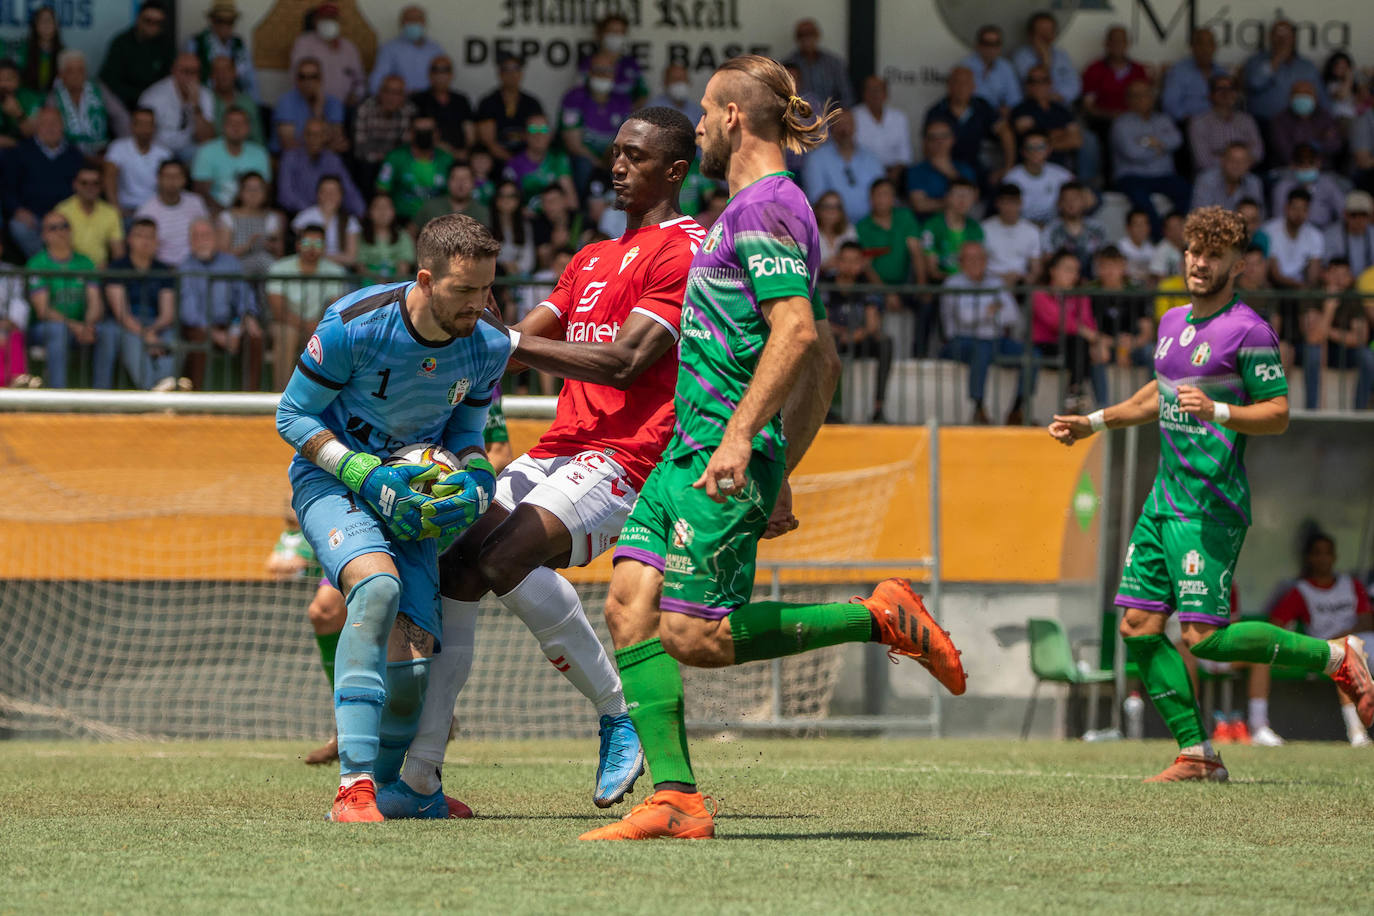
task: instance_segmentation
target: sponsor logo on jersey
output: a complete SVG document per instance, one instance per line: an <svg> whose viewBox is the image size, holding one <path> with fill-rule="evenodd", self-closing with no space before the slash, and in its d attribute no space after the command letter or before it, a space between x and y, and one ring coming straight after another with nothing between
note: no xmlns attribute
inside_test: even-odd
<svg viewBox="0 0 1374 916"><path fill-rule="evenodd" d="M566 341L573 342L607 343L614 341L620 327L620 323L569 322L566 333Z"/></svg>
<svg viewBox="0 0 1374 916"><path fill-rule="evenodd" d="M1181 346L1188 346L1194 339L1196 332L1195 326L1187 325L1181 333L1179 337L1179 342Z"/></svg>
<svg viewBox="0 0 1374 916"><path fill-rule="evenodd" d="M343 533L336 528L329 530L328 541L330 549L337 549L343 543L344 537Z"/></svg>
<svg viewBox="0 0 1374 916"><path fill-rule="evenodd" d="M682 549L691 545L694 538L694 529L685 519L679 518L673 523L673 546L678 549Z"/></svg>
<svg viewBox="0 0 1374 916"><path fill-rule="evenodd" d="M768 277L782 275L795 275L804 277L808 275L806 263L801 258L782 256L767 256L759 254L754 254L749 257L747 264L748 271L755 277Z"/></svg>
<svg viewBox="0 0 1374 916"><path fill-rule="evenodd" d="M594 267L596 263L600 260L600 256L594 256L589 259L582 269L584 271L591 271Z"/></svg>
<svg viewBox="0 0 1374 916"><path fill-rule="evenodd" d="M708 234L702 247L705 252L709 253L713 252L723 239L723 224L717 223Z"/></svg>
<svg viewBox="0 0 1374 916"><path fill-rule="evenodd" d="M1209 360L1211 353L1211 348L1209 343L1203 342L1194 350L1190 360L1191 364L1195 367L1201 367Z"/></svg>
<svg viewBox="0 0 1374 916"><path fill-rule="evenodd" d="M579 300L578 304L574 309L575 314L592 310L596 306L600 296L608 284L602 281L589 281L584 288L584 294Z"/></svg>
<svg viewBox="0 0 1374 916"><path fill-rule="evenodd" d="M306 351L309 356L318 364L322 364L322 344L318 335L312 335L307 344Z"/></svg>
<svg viewBox="0 0 1374 916"><path fill-rule="evenodd" d="M1178 590L1180 597L1194 596L1205 597L1209 594L1209 588L1206 582L1188 579L1178 581Z"/></svg>
<svg viewBox="0 0 1374 916"><path fill-rule="evenodd" d="M466 378L462 378L454 382L447 393L447 400L450 405L455 406L463 400L470 389L471 383L470 379Z"/></svg>
<svg viewBox="0 0 1374 916"><path fill-rule="evenodd" d="M1193 417L1189 414L1175 401L1167 401L1162 393L1160 399L1159 415L1161 423L1170 424L1177 428L1184 428L1191 427L1196 425Z"/></svg>
<svg viewBox="0 0 1374 916"><path fill-rule="evenodd" d="M433 357L426 357L421 361L420 368L425 375L429 375L433 373L437 367L437 360Z"/></svg>
<svg viewBox="0 0 1374 916"><path fill-rule="evenodd" d="M1127 567L1131 567L1133 560L1133 555L1136 548L1136 544L1132 543L1128 545L1127 553L1123 564Z"/></svg>
<svg viewBox="0 0 1374 916"><path fill-rule="evenodd" d="M1285 371L1281 363L1274 364L1264 363L1257 363L1254 368L1254 374L1260 381L1267 382L1274 381L1285 376Z"/></svg>
<svg viewBox="0 0 1374 916"><path fill-rule="evenodd" d="M1184 556L1183 563L1183 571L1185 575L1191 577L1200 575L1203 571L1205 564L1201 554L1196 550L1191 550Z"/></svg>
<svg viewBox="0 0 1374 916"><path fill-rule="evenodd" d="M618 273L623 273L626 267L630 265L637 257L640 251L639 246L636 246L626 253L622 259Z"/></svg>

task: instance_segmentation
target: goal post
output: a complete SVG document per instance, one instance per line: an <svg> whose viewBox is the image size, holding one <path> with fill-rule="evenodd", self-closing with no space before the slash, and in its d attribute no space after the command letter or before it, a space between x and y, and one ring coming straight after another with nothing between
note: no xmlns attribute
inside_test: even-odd
<svg viewBox="0 0 1374 916"><path fill-rule="evenodd" d="M292 453L273 428L277 395L0 390L0 644L0 737L72 735L103 739L170 738L318 738L332 730L332 703L305 611L319 579L274 579L265 566L290 505L285 469ZM922 448L842 472L794 475L792 482L801 529L762 546L756 595L796 601L845 600L883 574L927 578L929 598L939 601L938 499L930 498L929 547L912 560L878 557L874 547L880 510L918 490L938 493L937 437L931 434ZM473 671L456 709L461 738L590 737L597 727L593 710L547 660L524 625L489 598L482 603ZM685 669L689 719L697 728L794 728L831 722L842 728L894 724L831 714L838 678L863 675L844 666L842 646L715 672ZM518 455L553 416L554 398L507 397L503 400ZM605 559L570 573L593 625L610 650L602 615L610 564ZM895 722L938 730L938 699L927 716Z"/></svg>

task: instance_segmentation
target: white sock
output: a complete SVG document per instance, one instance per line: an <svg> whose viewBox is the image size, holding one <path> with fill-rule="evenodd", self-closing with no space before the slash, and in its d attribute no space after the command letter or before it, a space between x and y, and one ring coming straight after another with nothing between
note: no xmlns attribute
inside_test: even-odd
<svg viewBox="0 0 1374 916"><path fill-rule="evenodd" d="M340 777L340 788L345 789L362 780L372 781L373 777L371 773L355 773L351 774L345 774Z"/></svg>
<svg viewBox="0 0 1374 916"><path fill-rule="evenodd" d="M1185 747L1180 749L1180 755L1194 756L1210 758L1215 758L1217 755L1209 739L1204 741L1200 744Z"/></svg>
<svg viewBox="0 0 1374 916"><path fill-rule="evenodd" d="M555 571L546 567L538 567L507 594L498 596L499 602L523 621L537 639L544 654L576 688L594 704L599 715L617 715L625 713L627 709L617 672L586 616L575 590L567 580Z"/></svg>
<svg viewBox="0 0 1374 916"><path fill-rule="evenodd" d="M471 671L479 603L442 598L443 629L440 651L431 658L428 681L417 733L411 744L402 767L401 778L418 793L428 795L440 790L441 772L457 698Z"/></svg>
<svg viewBox="0 0 1374 916"><path fill-rule="evenodd" d="M1268 703L1267 698L1253 698L1249 698L1248 714L1249 726L1252 731L1256 731L1269 725L1267 714Z"/></svg>
<svg viewBox="0 0 1374 916"><path fill-rule="evenodd" d="M1341 711L1346 725L1348 736L1352 737L1357 734L1366 733L1366 730L1359 717L1357 708L1352 704L1347 704L1341 703Z"/></svg>
<svg viewBox="0 0 1374 916"><path fill-rule="evenodd" d="M1328 676L1332 675L1339 669L1345 658L1345 640L1329 641L1330 656L1324 672Z"/></svg>

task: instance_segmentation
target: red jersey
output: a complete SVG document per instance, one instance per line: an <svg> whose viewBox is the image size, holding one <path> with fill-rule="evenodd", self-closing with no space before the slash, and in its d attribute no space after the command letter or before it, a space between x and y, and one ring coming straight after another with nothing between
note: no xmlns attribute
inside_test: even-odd
<svg viewBox="0 0 1374 916"><path fill-rule="evenodd" d="M1364 588L1349 574L1338 574L1331 586L1323 587L1307 579L1299 579L1270 612L1270 621L1282 627L1295 623L1303 625L1308 636L1325 639L1352 632L1357 627L1357 618L1370 612L1369 597Z"/></svg>
<svg viewBox="0 0 1374 916"><path fill-rule="evenodd" d="M677 341L689 266L707 231L689 217L684 216L582 248L565 269L554 291L540 305L559 315L567 342L611 342L631 313L643 314L669 330ZM529 454L537 458L569 456L591 449L603 451L625 469L636 490L640 489L671 437L673 426L673 398L678 372L677 348L673 348L643 372L628 390L568 379L562 387L553 424Z"/></svg>

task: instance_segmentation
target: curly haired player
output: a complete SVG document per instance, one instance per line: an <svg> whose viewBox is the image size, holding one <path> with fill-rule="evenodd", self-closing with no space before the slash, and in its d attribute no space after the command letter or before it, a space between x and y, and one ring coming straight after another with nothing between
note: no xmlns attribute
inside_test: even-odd
<svg viewBox="0 0 1374 916"><path fill-rule="evenodd" d="M1229 622L1229 584L1252 515L1244 458L1248 436L1282 434L1288 426L1288 389L1275 334L1268 323L1235 295L1234 284L1241 271L1248 236L1241 216L1216 206L1196 210L1185 220L1185 273L1191 304L1169 310L1160 322L1154 360L1156 378L1126 401L1085 416L1056 416L1048 428L1051 436L1068 446L1101 430L1159 421L1162 454L1154 483L1129 542L1116 603L1124 609L1120 633L1156 708L1182 748L1174 763L1148 781L1226 781L1228 773L1209 740L1181 655L1163 634L1167 615L1178 611L1184 641L1199 659L1285 665L1328 674L1354 703L1366 728L1374 719L1374 688L1361 642L1356 636L1324 641L1259 621Z"/></svg>

